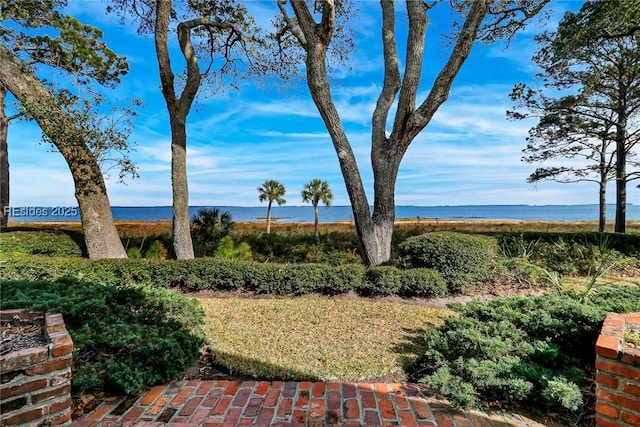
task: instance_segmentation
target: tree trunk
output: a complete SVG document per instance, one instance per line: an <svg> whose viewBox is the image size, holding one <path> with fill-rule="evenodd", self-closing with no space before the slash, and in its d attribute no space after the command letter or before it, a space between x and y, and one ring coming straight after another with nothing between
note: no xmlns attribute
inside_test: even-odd
<svg viewBox="0 0 640 427"><path fill-rule="evenodd" d="M319 241L319 218L318 203L314 203L314 234L317 244Z"/></svg>
<svg viewBox="0 0 640 427"><path fill-rule="evenodd" d="M186 165L186 133L185 122L186 118L174 118L175 114L171 114L171 131L172 135L171 150L171 165L173 208L173 244L175 253L177 259L194 259L194 254L193 245L190 230L190 223L188 195L188 183Z"/></svg>
<svg viewBox="0 0 640 427"><path fill-rule="evenodd" d="M9 171L8 148L7 141L9 120L5 113L5 105L4 103L7 91L7 89L0 81L0 228L7 227L10 203Z"/></svg>
<svg viewBox="0 0 640 427"><path fill-rule="evenodd" d="M602 233L605 232L606 226L606 188L607 182L606 178L600 182L599 187L599 217L598 232Z"/></svg>
<svg viewBox="0 0 640 427"><path fill-rule="evenodd" d="M91 259L116 258L126 258L126 254L114 223L103 177L96 159L82 139L83 135L76 130L73 122L56 103L52 96L35 76L24 67L13 53L0 45L0 81L18 100L62 154L71 171L75 186L75 195L79 205L83 231L88 254Z"/></svg>
<svg viewBox="0 0 640 427"><path fill-rule="evenodd" d="M271 217L271 212L272 202L273 201L269 200L268 205L267 215L266 222L266 233L268 234L270 233Z"/></svg>
<svg viewBox="0 0 640 427"><path fill-rule="evenodd" d="M626 233L626 185L627 181L626 170L626 134L627 120L625 110L620 108L616 125L616 205L615 228L615 233Z"/></svg>

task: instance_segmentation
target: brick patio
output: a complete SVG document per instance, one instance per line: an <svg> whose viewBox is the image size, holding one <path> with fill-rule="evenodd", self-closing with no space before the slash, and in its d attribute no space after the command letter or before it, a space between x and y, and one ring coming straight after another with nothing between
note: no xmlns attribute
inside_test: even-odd
<svg viewBox="0 0 640 427"><path fill-rule="evenodd" d="M294 382L234 381L219 380L213 381L190 380L174 382L148 390L136 399L121 399L111 402L105 402L72 424L77 427L138 426L240 426L244 425L265 426L395 426L524 426L560 425L545 420L543 424L516 414L500 412L456 411L447 402L433 398L425 386L415 384Z"/></svg>

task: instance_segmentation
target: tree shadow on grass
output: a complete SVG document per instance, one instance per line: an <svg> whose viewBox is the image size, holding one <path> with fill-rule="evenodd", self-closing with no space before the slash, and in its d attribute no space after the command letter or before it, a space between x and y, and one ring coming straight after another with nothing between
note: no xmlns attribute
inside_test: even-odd
<svg viewBox="0 0 640 427"><path fill-rule="evenodd" d="M418 378L415 377L417 366L416 361L424 354L427 349L427 344L424 338L425 328L403 328L397 333L401 334L401 339L390 349L398 355L398 360L404 371L409 381L417 381Z"/></svg>

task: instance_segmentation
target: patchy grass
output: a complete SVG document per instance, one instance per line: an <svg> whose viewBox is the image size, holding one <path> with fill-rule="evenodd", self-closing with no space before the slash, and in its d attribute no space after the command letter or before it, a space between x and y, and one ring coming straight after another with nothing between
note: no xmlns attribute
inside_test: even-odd
<svg viewBox="0 0 640 427"><path fill-rule="evenodd" d="M403 368L413 362L425 350L420 339L425 328L439 326L445 317L454 314L450 311L406 304L381 303L314 298L281 299L203 298L199 299L207 314L204 330L210 342L216 362L228 368L232 373L266 379L331 380L371 380L375 379L400 380L404 378Z"/></svg>

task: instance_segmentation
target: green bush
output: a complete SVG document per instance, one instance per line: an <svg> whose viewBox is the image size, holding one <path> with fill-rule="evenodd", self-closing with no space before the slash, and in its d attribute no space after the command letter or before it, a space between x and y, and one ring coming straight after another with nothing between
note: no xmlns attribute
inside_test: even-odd
<svg viewBox="0 0 640 427"><path fill-rule="evenodd" d="M371 268L366 271L367 290L370 295L389 295L398 294L402 286L402 279L401 281L402 272L400 269L390 266L380 266L378 267Z"/></svg>
<svg viewBox="0 0 640 427"><path fill-rule="evenodd" d="M400 295L409 297L413 296L427 298L442 296L447 295L447 285L442 275L436 269L422 268L409 269L402 270L401 280Z"/></svg>
<svg viewBox="0 0 640 427"><path fill-rule="evenodd" d="M608 312L640 311L640 287L602 287L583 303L578 302L581 294L574 292L555 292L544 296L500 298L487 302L473 301L464 306L457 305L460 316L447 318L443 326L437 329L427 330L425 335L427 351L411 370L419 374L420 381L428 383L437 390L450 396L453 402L462 407L476 405L479 399L487 401L498 400L521 401L535 405L554 405L575 411L585 400L581 390L588 385L587 369L592 371L595 361L595 345L602 323Z"/></svg>
<svg viewBox="0 0 640 427"><path fill-rule="evenodd" d="M145 258L152 260L163 260L167 258L168 251L164 246L160 240L154 240L149 247L145 253Z"/></svg>
<svg viewBox="0 0 640 427"><path fill-rule="evenodd" d="M489 276L493 262L497 256L497 241L491 237L451 232L433 232L407 239L399 246L403 254L400 264L405 267L416 268L432 268L438 270L443 276L451 291L458 291L466 289L472 286L482 284Z"/></svg>
<svg viewBox="0 0 640 427"><path fill-rule="evenodd" d="M21 230L11 231L3 230L0 234L0 254L22 253L23 254L56 256L65 257L82 257L86 256L86 249L82 233L67 231L52 231L54 230L40 231L33 230L25 231Z"/></svg>
<svg viewBox="0 0 640 427"><path fill-rule="evenodd" d="M178 378L196 359L204 339L195 329L204 323L204 312L195 299L188 299L168 290L134 286L119 287L78 281L70 278L63 278L53 282L43 281L0 281L1 296L0 309L19 308L31 311L61 313L74 343L72 385L76 391L92 389L105 390L111 392L133 394L144 388Z"/></svg>

